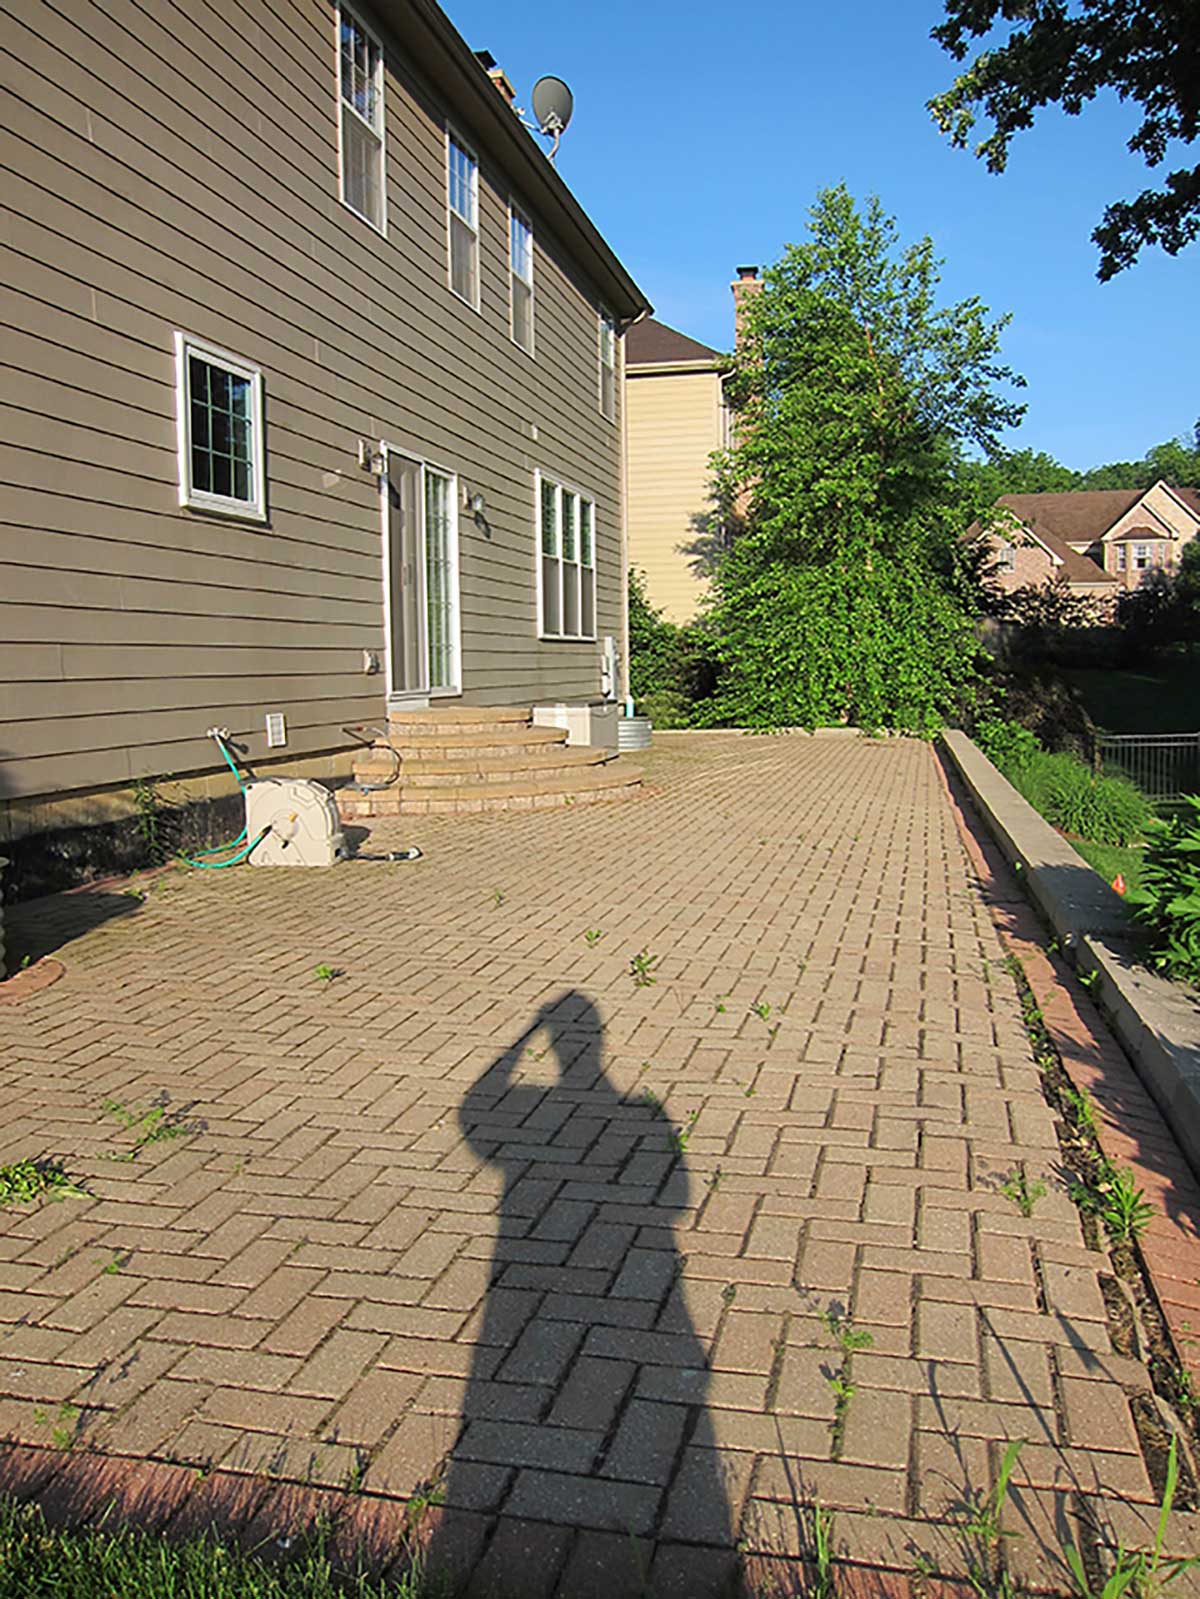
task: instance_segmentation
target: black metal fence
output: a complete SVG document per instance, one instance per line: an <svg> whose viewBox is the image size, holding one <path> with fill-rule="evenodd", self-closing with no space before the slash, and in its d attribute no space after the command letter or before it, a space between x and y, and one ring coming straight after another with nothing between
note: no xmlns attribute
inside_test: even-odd
<svg viewBox="0 0 1200 1599"><path fill-rule="evenodd" d="M1175 802L1188 794L1200 794L1200 732L1169 734L1097 735L1095 742L1095 764L1098 769L1121 774L1130 779L1154 802Z"/></svg>

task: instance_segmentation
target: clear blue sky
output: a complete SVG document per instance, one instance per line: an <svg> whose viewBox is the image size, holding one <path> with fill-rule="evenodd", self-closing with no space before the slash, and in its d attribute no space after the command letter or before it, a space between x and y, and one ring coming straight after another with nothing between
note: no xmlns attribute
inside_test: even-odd
<svg viewBox="0 0 1200 1599"><path fill-rule="evenodd" d="M1123 149L1137 116L1110 96L1073 119L1051 110L1014 143L1007 173L994 178L973 154L952 150L934 127L924 106L953 77L954 63L927 36L942 14L939 0L830 0L824 2L611 0L605 5L526 0L500 8L491 0L442 0L472 49L488 48L512 78L523 105L537 76L554 73L572 85L576 110L558 160L562 174L666 323L720 349L732 345L730 281L738 264L767 264L802 233L815 191L843 179L857 198L876 192L907 240L929 233L945 261L943 288L948 300L977 295L995 312L1012 312L1004 355L1028 379L1026 420L1009 443L1049 451L1073 468L1129 457L1191 428L1200 413L1200 243L1172 260L1153 250L1109 284L1098 284L1091 232L1109 199L1133 196L1149 179L1146 167Z"/></svg>

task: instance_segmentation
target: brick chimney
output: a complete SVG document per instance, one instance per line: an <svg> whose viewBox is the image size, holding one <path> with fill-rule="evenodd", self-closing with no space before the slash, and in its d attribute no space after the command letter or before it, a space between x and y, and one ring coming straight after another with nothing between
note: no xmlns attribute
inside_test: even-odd
<svg viewBox="0 0 1200 1599"><path fill-rule="evenodd" d="M761 291L763 285L758 276L759 270L757 265L736 267L737 278L731 285L735 308L735 342L739 348L743 341L744 319L745 309L751 296Z"/></svg>
<svg viewBox="0 0 1200 1599"><path fill-rule="evenodd" d="M515 110L516 91L504 72L496 63L491 53L485 50L480 50L473 53L487 72L489 77L510 108Z"/></svg>

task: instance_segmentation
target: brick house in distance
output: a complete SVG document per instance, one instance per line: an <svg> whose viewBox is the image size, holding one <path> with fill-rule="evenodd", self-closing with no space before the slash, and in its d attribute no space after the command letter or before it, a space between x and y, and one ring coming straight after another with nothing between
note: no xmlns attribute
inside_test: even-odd
<svg viewBox="0 0 1200 1599"><path fill-rule="evenodd" d="M998 504L1010 514L1010 532L993 534L992 543L997 559L995 578L1005 592L1065 580L1073 594L1111 604L1120 593L1135 589L1151 570L1176 571L1184 546L1200 532L1200 490L1172 487L1160 480L1146 490L1111 490L1004 495Z"/></svg>

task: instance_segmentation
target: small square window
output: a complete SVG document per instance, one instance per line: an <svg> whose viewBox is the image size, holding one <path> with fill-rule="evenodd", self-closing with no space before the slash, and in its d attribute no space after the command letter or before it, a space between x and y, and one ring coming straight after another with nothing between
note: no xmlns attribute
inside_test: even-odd
<svg viewBox="0 0 1200 1599"><path fill-rule="evenodd" d="M477 311L480 303L479 276L478 168L475 155L452 133L448 133L448 207L450 288Z"/></svg>
<svg viewBox="0 0 1200 1599"><path fill-rule="evenodd" d="M338 80L341 198L348 207L381 232L386 230L383 52L379 43L349 11L338 7Z"/></svg>
<svg viewBox="0 0 1200 1599"><path fill-rule="evenodd" d="M514 207L510 207L510 265L512 336L515 343L532 356L534 349L534 256L532 227L526 218Z"/></svg>
<svg viewBox="0 0 1200 1599"><path fill-rule="evenodd" d="M177 419L180 505L261 520L265 519L265 488L261 370L184 334L176 334Z"/></svg>
<svg viewBox="0 0 1200 1599"><path fill-rule="evenodd" d="M595 604L595 509L593 500L539 473L537 493L539 561L538 565L540 636L549 639L592 640L596 635Z"/></svg>
<svg viewBox="0 0 1200 1599"><path fill-rule="evenodd" d="M616 355L617 335L615 318L605 311L601 311L599 329L599 357L600 377L599 400L601 414L610 421L616 421Z"/></svg>

